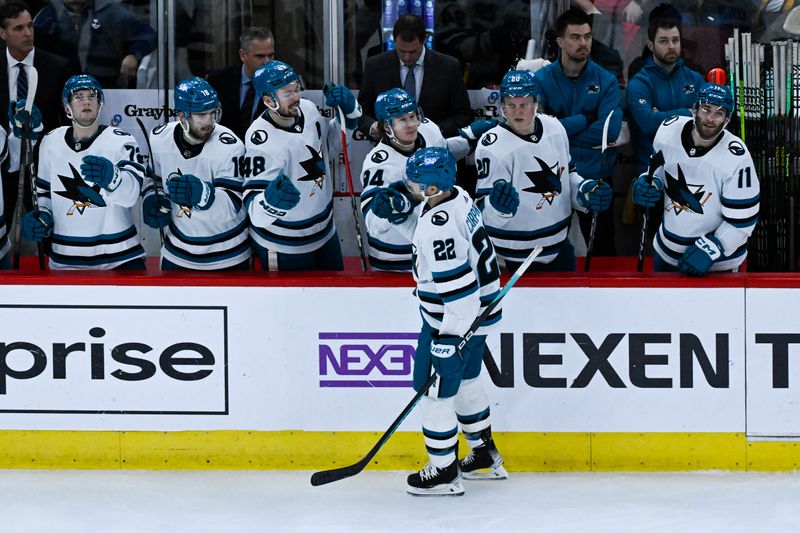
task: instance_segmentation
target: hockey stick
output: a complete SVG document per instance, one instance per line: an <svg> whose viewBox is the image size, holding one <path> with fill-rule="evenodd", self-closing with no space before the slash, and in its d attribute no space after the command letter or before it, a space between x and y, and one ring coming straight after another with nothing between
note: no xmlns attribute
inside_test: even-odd
<svg viewBox="0 0 800 533"><path fill-rule="evenodd" d="M590 268L595 235L599 212L595 211L592 215L590 227L589 238L587 244L587 249L584 266L584 272L588 272ZM605 153L609 146L608 141L608 130L614 110L612 110L605 119L601 139L601 163L600 168L602 174L604 157Z"/></svg>
<svg viewBox="0 0 800 533"><path fill-rule="evenodd" d="M369 452L357 463L344 467L316 472L311 476L311 486L318 486L341 480L355 475L361 472L389 439L421 399L438 379L435 371L428 380L405 407ZM456 350L461 351L482 324L517 281L522 276L533 261L543 251L540 245L533 250L494 299L487 306L484 310L473 322L461 339Z"/></svg>
<svg viewBox="0 0 800 533"><path fill-rule="evenodd" d="M24 207L24 190L26 175L28 175L35 195L35 177L30 173L31 150L31 131L30 124L24 123L22 130L19 157L18 191L16 204L13 258L13 269L18 270L20 266L21 242L21 220ZM24 108L30 118L38 83L38 71L30 65L28 75L28 91L25 97L25 104ZM44 271L44 259L42 243L37 243L39 258L40 269ZM20 94L16 96L18 102ZM34 210L37 204L34 202ZM37 198L33 195L32 199Z"/></svg>
<svg viewBox="0 0 800 533"><path fill-rule="evenodd" d="M361 227L361 215L360 210L357 205L355 197L356 193L354 188L347 146L347 136L344 113L341 107L337 107L341 129L341 147L347 179L348 186L356 233L357 242L359 250L363 271L368 272L370 268L368 255L364 246Z"/></svg>
<svg viewBox="0 0 800 533"><path fill-rule="evenodd" d="M171 213L170 209L161 206L160 201L160 194L162 194L160 178L156 176L154 163L153 159L154 155L150 141L148 131L141 118L137 117L135 118L143 134L148 151L148 161L147 170L151 175L153 182L154 193L156 198L156 203L161 213ZM161 244L163 245L165 238L163 228L159 227L159 232Z"/></svg>
<svg viewBox="0 0 800 533"><path fill-rule="evenodd" d="M642 222L637 259L637 272L643 272L643 266L647 235L648 217L649 208L645 208L642 217ZM648 170L647 183L651 185L655 171L664 164L663 152L660 150L651 157Z"/></svg>

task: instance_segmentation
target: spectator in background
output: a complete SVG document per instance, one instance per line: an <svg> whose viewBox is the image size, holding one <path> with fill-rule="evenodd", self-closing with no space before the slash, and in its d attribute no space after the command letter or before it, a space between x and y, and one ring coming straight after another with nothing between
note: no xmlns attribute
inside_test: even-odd
<svg viewBox="0 0 800 533"><path fill-rule="evenodd" d="M606 136L609 143L617 138L621 129L622 117L620 89L615 76L592 61L589 56L592 48L592 30L590 17L578 9L571 9L558 16L555 27L560 53L558 60L538 70L534 76L541 86L542 97L539 106L557 117L567 132L572 161L577 167L577 172L586 179L602 180L611 185L611 177L616 158L616 149L611 147L602 152L603 132L605 121L613 111ZM594 255L615 255L613 211L609 209L600 213L598 217L593 249ZM582 233L588 241L592 215L579 212Z"/></svg>
<svg viewBox="0 0 800 533"><path fill-rule="evenodd" d="M112 0L54 0L37 14L34 22L39 47L67 59L73 73L85 73L91 75L105 88L124 88L134 86L138 67L144 57L155 49L156 41L155 31L146 23L140 20L125 6Z"/></svg>
<svg viewBox="0 0 800 533"><path fill-rule="evenodd" d="M7 227L11 226L11 218L17 198L20 147L19 135L12 135L15 124L10 124L8 115L9 103L25 99L27 95L18 93L30 86L26 83L31 67L35 67L38 74L38 81L34 101L35 108L39 110L44 133L68 122L60 104L61 90L69 76L69 68L66 60L34 47L34 36L33 23L28 5L20 1L11 1L0 5L0 36L5 44L5 51L0 53L0 124L8 133L8 146L9 156L6 164L2 168L2 185ZM31 184L24 184L25 206L31 208ZM25 71L25 83L21 86L20 73L22 67Z"/></svg>
<svg viewBox="0 0 800 533"><path fill-rule="evenodd" d="M474 115L462 77L459 62L454 58L432 50L425 49L426 32L423 20L411 13L398 18L393 29L396 49L366 59L362 86L358 96L363 112L358 130L376 142L383 136L379 121L375 118L374 104L378 95L393 88L403 88L416 99L426 116L438 124L445 138L458 135L458 129L471 124Z"/></svg>
<svg viewBox="0 0 800 533"><path fill-rule="evenodd" d="M217 92L221 103L222 115L220 124L232 130L240 139L244 140L246 132L255 117L261 115L266 108L262 98L256 98L253 79L256 69L275 59L275 43L272 31L264 27L252 27L245 30L240 37L240 46L239 55L241 63L213 71L208 76L208 82Z"/></svg>
<svg viewBox="0 0 800 533"><path fill-rule="evenodd" d="M645 171L652 151L652 141L661 123L672 115L691 116L691 110L696 98L696 92L703 84L705 80L701 74L684 65L681 55L681 32L679 22L673 18L655 18L649 23L647 47L653 54L645 60L642 69L630 80L627 90L627 108L631 119L630 124L634 148L635 167L637 175Z"/></svg>

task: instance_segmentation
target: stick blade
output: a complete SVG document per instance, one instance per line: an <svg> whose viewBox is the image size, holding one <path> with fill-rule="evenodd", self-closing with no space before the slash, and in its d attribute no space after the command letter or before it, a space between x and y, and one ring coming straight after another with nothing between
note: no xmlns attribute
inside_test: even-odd
<svg viewBox="0 0 800 533"><path fill-rule="evenodd" d="M319 471L311 475L311 486L320 486L344 479L355 475L362 471L365 465L357 462L356 464L329 470Z"/></svg>

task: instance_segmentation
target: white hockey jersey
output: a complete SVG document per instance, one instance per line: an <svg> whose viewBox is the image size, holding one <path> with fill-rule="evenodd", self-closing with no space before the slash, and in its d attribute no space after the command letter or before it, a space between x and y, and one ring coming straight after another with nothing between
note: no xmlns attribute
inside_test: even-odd
<svg viewBox="0 0 800 533"><path fill-rule="evenodd" d="M463 335L471 324L499 293L499 268L492 244L483 225L481 212L466 192L459 187L455 187L456 194L431 208L425 203L418 207L419 216L414 218L416 226L413 236L413 243L415 256L413 273L416 282L421 314L425 322L442 334ZM502 306L498 305L475 333L484 336L501 320Z"/></svg>
<svg viewBox="0 0 800 533"><path fill-rule="evenodd" d="M294 125L286 128L275 124L266 113L254 121L246 133L246 147L248 164L247 175L244 200L250 219L250 233L255 243L271 251L289 254L309 253L320 248L335 234L333 214L332 180L329 168L329 145L335 143L336 136L313 103L302 98L299 105L301 113ZM290 210L280 210L266 204L263 193L268 183L278 177L280 173L287 175L301 194L299 204Z"/></svg>
<svg viewBox="0 0 800 533"><path fill-rule="evenodd" d="M710 148L695 147L691 139L693 118L673 116L664 121L657 132L653 143L654 153L662 151L665 164L653 174L665 184L663 221L654 239L654 251L668 264L676 266L688 246L701 236L712 234L722 243L723 256L711 265L711 271L728 271L738 268L747 256L746 243L757 222L759 210L760 186L750 153L742 141L734 134L724 131Z"/></svg>
<svg viewBox="0 0 800 533"><path fill-rule="evenodd" d="M54 220L49 263L51 269L112 269L125 263L146 256L132 218L142 189L143 173L137 143L131 135L117 128L101 126L96 136L88 140L73 143L71 127L63 126L51 131L42 139L39 151L36 183L40 208L51 212ZM115 164L120 173L120 184L111 192L83 179L80 172L83 157L89 155L105 157Z"/></svg>
<svg viewBox="0 0 800 533"><path fill-rule="evenodd" d="M405 166L408 158L413 152L403 152L393 147L385 138L366 155L363 166L362 181L361 206L368 234L370 264L373 269L387 271L412 271L412 253L411 242L408 236L413 230L399 228L400 225L412 228L415 223L410 217L401 224L395 224L374 214L370 208L372 200L379 190L399 181L403 181L405 177ZM428 119L423 119L419 127L417 142L414 150L425 147L448 147L437 125Z"/></svg>
<svg viewBox="0 0 800 533"><path fill-rule="evenodd" d="M565 130L558 120L550 116L539 114L535 119L533 135L520 136L504 124L499 125L485 133L479 141L475 156L478 173L477 191L478 205L483 211L485 225L499 257L521 263L535 247L542 246L543 250L535 260L541 263L550 263L558 254L563 243L567 239L572 210L586 211L577 202L578 187L583 180L571 163L568 138ZM492 207L489 198L493 185L501 180L511 183L519 194L520 202L515 216L501 213Z"/></svg>
<svg viewBox="0 0 800 533"><path fill-rule="evenodd" d="M163 180L166 195L166 184L173 176L190 174L213 185L215 190L213 203L204 210L172 204L170 222L165 233L165 240L161 250L161 256L169 261L182 267L199 270L214 270L228 268L245 262L251 256L246 215L242 205L243 179L237 172L244 159L244 145L227 127L217 124L207 142L196 145L190 145L184 141L182 130L178 122L172 122L153 129L150 135L155 173ZM149 177L145 183L145 196L155 194Z"/></svg>

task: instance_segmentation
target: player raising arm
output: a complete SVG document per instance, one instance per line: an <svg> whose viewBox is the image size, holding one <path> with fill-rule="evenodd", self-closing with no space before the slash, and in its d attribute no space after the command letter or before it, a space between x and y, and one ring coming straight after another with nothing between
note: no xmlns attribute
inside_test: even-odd
<svg viewBox="0 0 800 533"><path fill-rule="evenodd" d="M146 182L143 204L143 220L152 227L168 227L161 251L161 268L165 270L183 269L200 270L249 270L250 249L246 213L242 206L243 181L238 172L239 164L244 158L244 145L227 127L219 125L220 105L216 91L203 79L195 77L179 82L175 91L175 103L178 114L178 121L158 126L149 134L156 179L165 181L165 190L156 194L155 183L149 178Z"/></svg>
<svg viewBox="0 0 800 533"><path fill-rule="evenodd" d="M42 139L39 152L36 182L39 207L23 215L21 230L26 238L37 242L51 236L50 269L145 269L144 252L137 229L133 222L133 213L140 196L144 171L139 161L139 149L134 138L123 130L98 124L98 119L104 98L102 89L97 81L89 75L77 75L68 79L62 92L62 103L73 126L63 126L51 131Z"/></svg>
<svg viewBox="0 0 800 533"><path fill-rule="evenodd" d="M664 121L657 132L653 145L654 153L663 155L664 165L657 168L651 183L644 173L634 183L634 202L644 207L663 205L663 219L654 240L654 271L679 271L685 274L700 276L710 271L737 271L747 256L747 241L757 222L759 210L760 186L749 151L740 138L725 129L733 110L733 99L729 87L707 82L698 92L691 117L672 116Z"/></svg>
<svg viewBox="0 0 800 533"><path fill-rule="evenodd" d="M254 80L256 94L264 100L267 110L252 123L246 134L246 143L249 177L245 183L245 203L250 219L250 231L255 250L264 270L283 270L343 270L341 250L333 218L333 201L328 158L338 151L328 146L338 146L338 128L329 127L314 104L301 96L304 89L302 79L292 67L280 61L271 61L255 71ZM328 105L342 108L350 127L360 115L360 108L349 90L335 84L329 90Z"/></svg>
<svg viewBox="0 0 800 533"><path fill-rule="evenodd" d="M409 189L419 204L411 216L413 224L414 273L423 321L415 357L413 376L414 388L419 391L434 370L440 377L421 400L423 412L423 434L430 461L421 471L408 476L408 492L414 495L460 495L465 492L461 484L462 471L467 478L484 477L499 479L507 477L502 458L495 447L491 434L491 419L488 399L479 380L486 333L501 320L501 310L499 306L491 313L461 351L457 350L460 338L499 291L499 272L492 245L483 226L481 213L466 192L455 184L455 160L446 148L421 148L407 159L406 170ZM456 453L459 423L471 450L459 463ZM378 195L389 195L388 189L383 189Z"/></svg>
<svg viewBox="0 0 800 533"><path fill-rule="evenodd" d="M491 120L479 120L460 130L460 135L445 139L437 125L423 116L415 99L403 89L395 88L380 94L375 103L376 118L383 135L380 142L366 155L362 169L362 206L369 238L370 264L375 270L392 271L411 271L411 241L400 226L415 223L409 220L409 216L416 202L404 184L404 174L406 162L409 156L422 147L446 147L458 158L468 155L474 148L479 136L498 122ZM376 193L388 188L390 196L382 197L376 203Z"/></svg>

